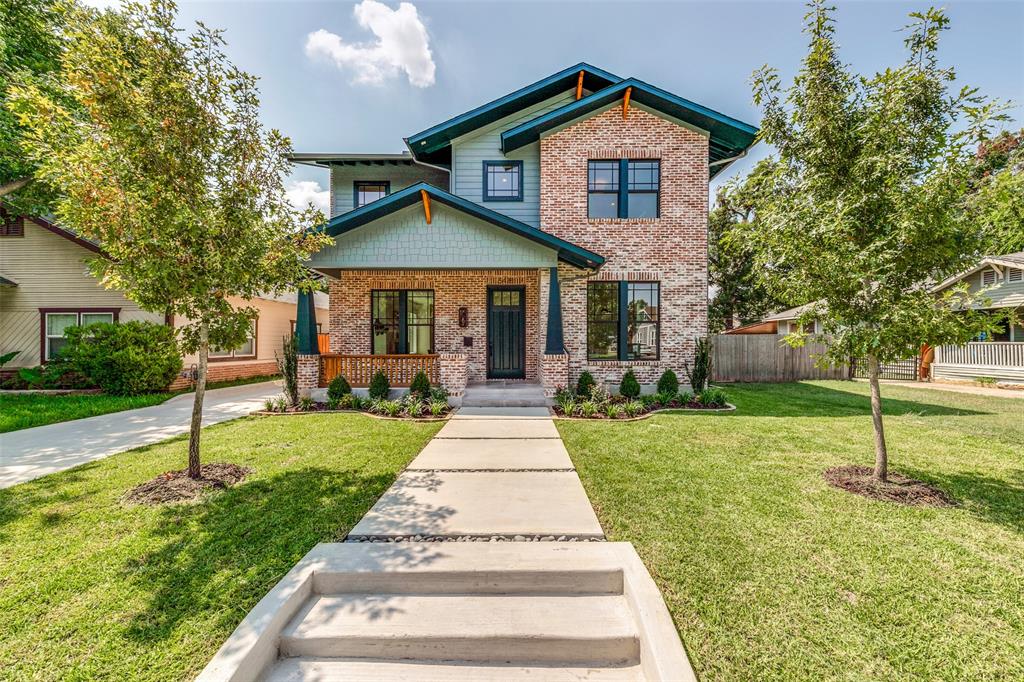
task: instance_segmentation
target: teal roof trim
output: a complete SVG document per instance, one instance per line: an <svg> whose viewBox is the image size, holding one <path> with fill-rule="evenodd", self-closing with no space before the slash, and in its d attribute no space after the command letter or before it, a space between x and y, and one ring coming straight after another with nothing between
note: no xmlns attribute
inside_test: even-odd
<svg viewBox="0 0 1024 682"><path fill-rule="evenodd" d="M333 218L316 229L332 236L338 236L421 201L420 191L424 189L433 200L555 250L560 260L582 268L595 268L604 263L604 257L524 223L425 183L419 182L371 203Z"/></svg>
<svg viewBox="0 0 1024 682"><path fill-rule="evenodd" d="M502 150L505 154L538 140L543 133L601 108L623 98L626 88L632 87L631 102L642 104L663 113L691 124L710 133L709 162L719 161L740 154L754 143L758 128L673 94L634 78L629 78L583 98L523 123L502 133ZM713 168L712 176L718 170Z"/></svg>
<svg viewBox="0 0 1024 682"><path fill-rule="evenodd" d="M549 98L576 86L579 72L584 71L584 87L592 91L599 90L622 80L620 77L585 63L579 63L518 90L409 137L405 140L413 154L421 160L448 146L453 139Z"/></svg>

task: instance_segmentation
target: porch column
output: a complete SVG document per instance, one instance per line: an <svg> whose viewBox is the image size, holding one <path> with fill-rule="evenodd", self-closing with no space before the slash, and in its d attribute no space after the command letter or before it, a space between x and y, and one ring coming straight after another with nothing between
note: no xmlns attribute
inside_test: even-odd
<svg viewBox="0 0 1024 682"><path fill-rule="evenodd" d="M311 391L319 387L320 373L320 362L316 321L315 303L313 292L299 290L298 294L296 318L297 382L300 395L309 396Z"/></svg>
<svg viewBox="0 0 1024 682"><path fill-rule="evenodd" d="M550 267L548 309L545 348L545 355L561 355L564 351L564 343L560 296L560 290L557 267Z"/></svg>

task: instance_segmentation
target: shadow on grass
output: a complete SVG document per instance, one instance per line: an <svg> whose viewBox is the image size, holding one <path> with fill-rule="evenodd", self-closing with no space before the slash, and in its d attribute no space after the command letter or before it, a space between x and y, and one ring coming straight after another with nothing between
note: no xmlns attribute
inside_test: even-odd
<svg viewBox="0 0 1024 682"><path fill-rule="evenodd" d="M257 601L318 542L340 540L394 480L394 473L363 475L355 471L307 468L245 482L192 504L167 506L161 510L160 521L150 532L161 548L127 562L123 570L127 578L139 584L150 596L145 607L135 615L125 634L132 639L145 643L172 637L180 622L196 619L211 623L202 629L216 637L226 636Z"/></svg>
<svg viewBox="0 0 1024 682"><path fill-rule="evenodd" d="M937 473L931 470L916 469L901 467L901 471L907 475L927 482L940 488L959 502L968 511L982 520L1000 525L1020 535L1024 535L1024 469L1016 470L1010 474L1011 480L996 478L973 472Z"/></svg>
<svg viewBox="0 0 1024 682"><path fill-rule="evenodd" d="M808 383L738 384L722 384L731 402L737 404L737 411L718 413L721 417L741 417L760 416L783 417L841 417L871 415L870 398L865 394L835 389ZM967 416L990 414L985 412L914 400L905 400L885 397L883 387L882 409L885 416L913 415L926 417L935 416Z"/></svg>

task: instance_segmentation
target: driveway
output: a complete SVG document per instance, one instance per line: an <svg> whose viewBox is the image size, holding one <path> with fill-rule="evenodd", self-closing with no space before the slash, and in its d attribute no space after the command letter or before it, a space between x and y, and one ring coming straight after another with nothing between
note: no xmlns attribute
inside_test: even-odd
<svg viewBox="0 0 1024 682"><path fill-rule="evenodd" d="M177 396L159 405L103 415L0 434L0 488L4 488L134 448L154 443L188 432L194 396L189 393ZM211 390L205 395L203 426L238 418L260 408L267 399L281 394L281 383L273 381Z"/></svg>

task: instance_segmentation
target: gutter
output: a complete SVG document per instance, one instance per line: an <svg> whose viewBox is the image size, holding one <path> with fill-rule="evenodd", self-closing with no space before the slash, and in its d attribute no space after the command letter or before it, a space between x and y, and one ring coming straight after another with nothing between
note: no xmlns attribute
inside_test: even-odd
<svg viewBox="0 0 1024 682"><path fill-rule="evenodd" d="M427 167L446 172L449 176L449 190L451 190L451 177L452 169L441 166L423 162L416 158L416 154L409 143L409 138L402 138L404 143L409 151L414 163Z"/></svg>
<svg viewBox="0 0 1024 682"><path fill-rule="evenodd" d="M740 159L746 156L749 150L749 147L739 154L735 156L709 163L708 166L709 169L724 164L723 171L730 165L735 161Z"/></svg>

